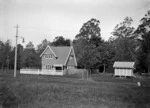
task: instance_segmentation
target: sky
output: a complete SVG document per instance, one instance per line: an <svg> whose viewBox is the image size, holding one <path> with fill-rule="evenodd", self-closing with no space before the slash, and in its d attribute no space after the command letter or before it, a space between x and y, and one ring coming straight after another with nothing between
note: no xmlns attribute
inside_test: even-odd
<svg viewBox="0 0 150 108"><path fill-rule="evenodd" d="M11 43L14 47L15 43L16 28L15 27L18 23L19 27L19 33L18 35L25 38L25 43L22 43L22 38L18 39L18 43L22 44L24 46L30 41L32 41L35 46L35 47L39 44L40 44L42 40L46 39L52 42L56 36L62 36L65 38L73 40L78 33L83 24L92 18L95 18L100 21L100 25L99 26L101 29L101 36L104 40L108 40L111 35L111 33L116 25L122 22L126 16L132 17L133 21L133 22L132 26L136 28L140 22L139 22L141 18L145 15L148 10L150 10L150 0L0 0L0 40L5 41L9 39L10 41L11 39Z"/></svg>

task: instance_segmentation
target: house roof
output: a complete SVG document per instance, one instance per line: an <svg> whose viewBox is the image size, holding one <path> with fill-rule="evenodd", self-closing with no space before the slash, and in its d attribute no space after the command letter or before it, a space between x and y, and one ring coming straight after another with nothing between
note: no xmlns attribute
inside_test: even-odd
<svg viewBox="0 0 150 108"><path fill-rule="evenodd" d="M135 62L126 62L116 61L113 66L115 68L134 68L134 66Z"/></svg>
<svg viewBox="0 0 150 108"><path fill-rule="evenodd" d="M63 65L61 64L66 65L68 58L70 54L71 50L73 50L73 47L59 47L47 46L47 47L40 56L41 57L45 52L48 48L50 49L57 59L55 61L55 65ZM76 59L75 57L75 62L77 66L77 64Z"/></svg>
<svg viewBox="0 0 150 108"><path fill-rule="evenodd" d="M69 55L69 53L71 49L71 47L51 47L51 48L55 53L58 58L55 60L55 64L64 64L65 66L66 62L66 61Z"/></svg>

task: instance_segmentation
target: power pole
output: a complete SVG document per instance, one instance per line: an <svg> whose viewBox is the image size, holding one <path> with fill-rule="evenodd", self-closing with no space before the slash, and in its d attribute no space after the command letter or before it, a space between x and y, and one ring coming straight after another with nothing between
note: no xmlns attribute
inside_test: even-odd
<svg viewBox="0 0 150 108"><path fill-rule="evenodd" d="M16 42L15 53L15 57L14 70L14 77L16 77L16 73L17 65L17 46L18 34L18 28L19 28L18 24L15 26L16 30Z"/></svg>
<svg viewBox="0 0 150 108"><path fill-rule="evenodd" d="M73 44L71 40L70 41L70 47L73 47Z"/></svg>

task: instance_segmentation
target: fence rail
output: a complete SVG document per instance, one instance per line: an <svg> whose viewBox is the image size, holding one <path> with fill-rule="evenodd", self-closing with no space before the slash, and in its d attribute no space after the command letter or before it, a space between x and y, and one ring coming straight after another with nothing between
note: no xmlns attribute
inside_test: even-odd
<svg viewBox="0 0 150 108"><path fill-rule="evenodd" d="M41 70L37 69L20 69L20 74L37 74L37 75L41 73Z"/></svg>
<svg viewBox="0 0 150 108"><path fill-rule="evenodd" d="M23 74L33 74L40 75L38 74L45 75L54 75L56 73L55 70L47 70L33 69L20 69L20 73Z"/></svg>
<svg viewBox="0 0 150 108"><path fill-rule="evenodd" d="M76 75L83 76L84 74L84 77L87 73L87 70L85 69L73 69L59 70L47 70L33 69L20 69L20 74L30 74L41 75L39 74L44 75Z"/></svg>
<svg viewBox="0 0 150 108"><path fill-rule="evenodd" d="M81 74L87 71L86 69L67 69L66 72L67 75L77 74Z"/></svg>

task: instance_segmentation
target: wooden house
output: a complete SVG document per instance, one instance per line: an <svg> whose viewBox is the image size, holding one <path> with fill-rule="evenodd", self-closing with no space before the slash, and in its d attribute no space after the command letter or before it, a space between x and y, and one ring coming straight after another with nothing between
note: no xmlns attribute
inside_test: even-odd
<svg viewBox="0 0 150 108"><path fill-rule="evenodd" d="M69 68L73 69L77 67L77 63L73 47L72 46L68 47L59 47L47 46L45 50L44 50L40 56L41 58L42 70L42 74L58 75L64 75L66 70L67 69L71 69Z"/></svg>
<svg viewBox="0 0 150 108"><path fill-rule="evenodd" d="M128 76L133 76L134 77L133 71L134 69L134 64L136 63L132 62L115 62L113 66L114 68L114 76L121 76L119 77L123 76L125 77Z"/></svg>

